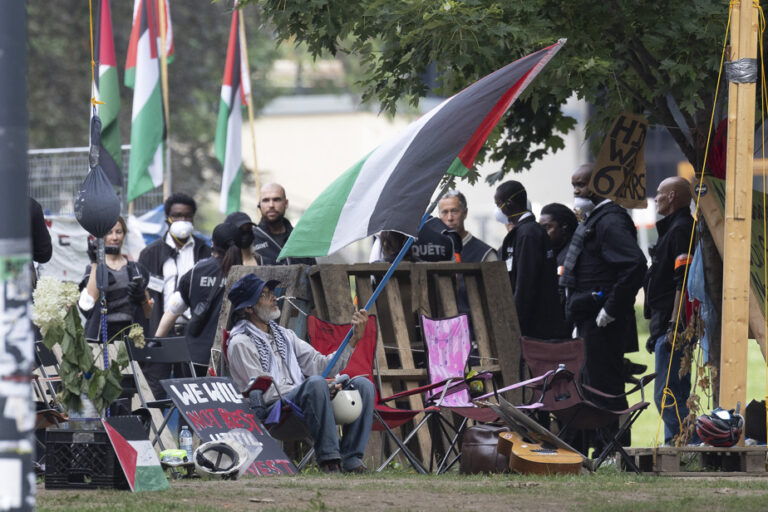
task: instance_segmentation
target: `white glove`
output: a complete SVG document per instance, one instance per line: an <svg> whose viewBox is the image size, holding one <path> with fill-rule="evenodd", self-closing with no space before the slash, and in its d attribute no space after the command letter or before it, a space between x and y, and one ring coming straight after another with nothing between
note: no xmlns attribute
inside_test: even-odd
<svg viewBox="0 0 768 512"><path fill-rule="evenodd" d="M615 320L615 318L609 315L603 307L601 309L596 318L596 323L598 327L604 327Z"/></svg>

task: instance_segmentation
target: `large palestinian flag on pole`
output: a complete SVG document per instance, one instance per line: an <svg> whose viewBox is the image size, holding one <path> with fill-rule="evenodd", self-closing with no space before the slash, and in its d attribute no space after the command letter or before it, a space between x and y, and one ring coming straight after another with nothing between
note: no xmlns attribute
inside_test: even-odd
<svg viewBox="0 0 768 512"><path fill-rule="evenodd" d="M462 176L471 169L479 150L502 115L562 46L565 39L555 44L518 60L496 71L449 98L413 123L397 136L377 148L334 181L307 209L291 234L279 257L316 257L328 255L355 241L385 230L391 229L414 237L431 196L445 173Z"/></svg>
<svg viewBox="0 0 768 512"><path fill-rule="evenodd" d="M234 10L232 17L220 103L215 143L215 154L223 168L222 183L219 206L222 212L228 214L239 210L243 169L242 146L242 107L247 104L250 91L250 84L247 70L248 68L240 48L239 25L239 10Z"/></svg>
<svg viewBox="0 0 768 512"><path fill-rule="evenodd" d="M155 0L135 0L133 23L126 62L125 84L134 89L132 113L131 146L127 200L131 201L163 183L165 137L166 133L160 77L160 41L156 4Z"/></svg>
<svg viewBox="0 0 768 512"><path fill-rule="evenodd" d="M115 416L101 420L131 489L135 492L168 489L170 486L153 447L137 416Z"/></svg>
<svg viewBox="0 0 768 512"><path fill-rule="evenodd" d="M101 165L114 187L122 187L122 157L118 114L120 107L119 87L109 0L101 0L97 10L96 29L94 51L94 58L97 68L94 74L93 94L95 99L100 102L97 112L102 122L101 135L101 149L99 159Z"/></svg>

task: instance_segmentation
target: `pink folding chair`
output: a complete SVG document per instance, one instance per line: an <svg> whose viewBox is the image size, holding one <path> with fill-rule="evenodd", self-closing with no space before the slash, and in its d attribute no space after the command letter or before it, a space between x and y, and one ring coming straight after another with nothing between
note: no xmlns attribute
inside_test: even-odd
<svg viewBox="0 0 768 512"><path fill-rule="evenodd" d="M428 372L430 383L447 382L444 390L441 386L427 394L427 403L452 412L463 418L458 428L442 415L437 415L439 428L444 436L449 440L449 446L437 467L437 474L448 470L460 457L459 440L470 419L476 422L490 422L499 421L499 415L489 407L479 407L474 403L507 391L537 383L544 383L555 372L549 371L540 376L496 390L478 397L472 398L469 392L469 383L474 380L493 381L491 372L483 372L469 379L464 377L471 349L468 319L466 313L455 317L439 319L431 319L422 315L421 324L427 352ZM524 409L535 409L542 406L539 402L517 407Z"/></svg>

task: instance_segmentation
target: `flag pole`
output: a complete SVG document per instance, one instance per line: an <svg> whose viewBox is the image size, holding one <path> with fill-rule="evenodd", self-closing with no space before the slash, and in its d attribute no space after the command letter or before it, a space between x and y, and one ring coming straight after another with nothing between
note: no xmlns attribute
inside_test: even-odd
<svg viewBox="0 0 768 512"><path fill-rule="evenodd" d="M369 299L363 308L368 312L373 305L398 266L413 243L415 238L410 235ZM437 205L439 201L448 190L452 184L454 176L451 175L427 209L420 222L418 229L419 231L424 226L431 213ZM340 357L350 340L355 327L351 327L346 336L322 374L323 378L326 378Z"/></svg>
<svg viewBox="0 0 768 512"><path fill-rule="evenodd" d="M163 182L163 197L166 198L170 195L171 181L171 166L169 137L170 131L170 124L168 96L167 52L166 39L167 41L166 27L166 0L157 0L158 18L158 22L161 39L161 50L160 54L161 60L161 84L163 99L163 104L165 127L165 174Z"/></svg>
<svg viewBox="0 0 768 512"><path fill-rule="evenodd" d="M255 135L255 127L253 107L253 100L250 85L248 88L247 103L253 160L253 170L257 201L260 203L260 182L257 163ZM244 21L242 14L242 8L238 14L240 42L240 47L245 64L248 83L250 84L250 66L248 58L246 35ZM238 0L235 0L235 8L238 9ZM258 213L259 220L261 216L260 210L257 209Z"/></svg>

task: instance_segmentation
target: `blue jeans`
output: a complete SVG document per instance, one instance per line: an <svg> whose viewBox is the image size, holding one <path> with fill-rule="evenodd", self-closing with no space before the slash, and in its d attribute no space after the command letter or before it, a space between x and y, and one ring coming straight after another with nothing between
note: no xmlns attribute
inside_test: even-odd
<svg viewBox="0 0 768 512"><path fill-rule="evenodd" d="M670 371L668 386L675 399L667 395L662 416L664 424L665 443L670 442L674 436L680 433L680 423L678 419L678 413L681 420L685 418L689 412L686 403L689 397L691 388L690 373L682 378L678 377L682 355L682 350L678 349L671 353L664 346L665 334L657 339L655 347L655 366L657 374L654 384L654 399L656 406L660 413L668 366ZM670 357L673 359L670 367ZM675 400L677 405L677 413L675 407Z"/></svg>
<svg viewBox="0 0 768 512"><path fill-rule="evenodd" d="M372 427L374 400L374 386L366 377L354 377L350 382L360 393L362 400L362 412L356 421L342 427L342 439L340 444L331 402L327 380L317 375L308 378L300 385L286 395L286 398L297 404L303 411L307 426L313 438L316 458L319 463L332 460L340 460L343 470L352 470L362 465L362 459Z"/></svg>

